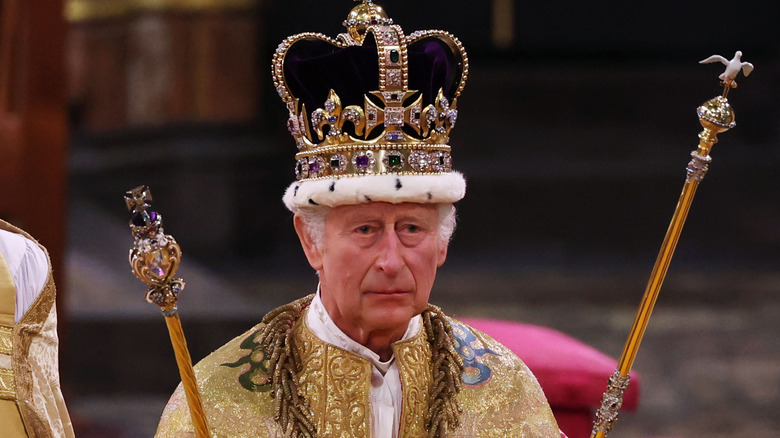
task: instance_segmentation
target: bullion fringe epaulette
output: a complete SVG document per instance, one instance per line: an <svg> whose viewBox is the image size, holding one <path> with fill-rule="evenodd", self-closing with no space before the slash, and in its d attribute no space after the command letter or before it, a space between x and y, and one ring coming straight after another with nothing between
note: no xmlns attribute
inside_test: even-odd
<svg viewBox="0 0 780 438"><path fill-rule="evenodd" d="M269 357L268 372L272 381L271 393L274 400L275 418L283 430L286 437L300 438L307 437L317 437L317 433L313 413L307 400L303 397L298 385L298 377L303 370L303 364L296 348L293 327L315 295L309 295L272 311L263 318L263 327L255 340L264 346L265 354ZM442 437L459 426L461 409L456 397L462 388L463 363L454 346L454 340L451 327L440 308L430 305L422 314L422 318L426 339L431 347L432 355L433 383L430 388L429 404L425 422L429 438Z"/></svg>

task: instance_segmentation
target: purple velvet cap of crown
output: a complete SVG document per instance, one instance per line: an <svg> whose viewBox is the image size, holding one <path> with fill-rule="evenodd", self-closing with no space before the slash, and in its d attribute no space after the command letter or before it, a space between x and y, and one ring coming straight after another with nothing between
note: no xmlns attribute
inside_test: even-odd
<svg viewBox="0 0 780 438"><path fill-rule="evenodd" d="M379 89L379 64L376 41L369 32L362 46L339 47L322 40L312 38L302 40L292 45L286 54L284 66L285 79L293 96L299 98L308 113L323 106L332 88L340 98L342 106L355 105L363 106L364 96ZM423 107L433 103L438 92L441 88L448 99L453 100L463 73L463 64L459 58L446 43L435 37L425 37L407 46L409 90L416 90L422 92L422 103Z"/></svg>

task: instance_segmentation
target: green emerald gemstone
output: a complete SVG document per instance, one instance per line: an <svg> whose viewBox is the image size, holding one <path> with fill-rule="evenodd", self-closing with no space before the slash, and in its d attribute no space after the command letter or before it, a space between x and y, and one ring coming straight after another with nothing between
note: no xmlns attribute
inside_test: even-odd
<svg viewBox="0 0 780 438"><path fill-rule="evenodd" d="M336 169L338 169L340 166L340 160L337 158L335 158L330 160L330 167Z"/></svg>
<svg viewBox="0 0 780 438"><path fill-rule="evenodd" d="M389 167L396 167L401 165L401 156L399 155L389 155L388 158L388 163Z"/></svg>
<svg viewBox="0 0 780 438"><path fill-rule="evenodd" d="M400 59L400 55L398 51L394 49L390 51L390 61L394 63L398 63Z"/></svg>

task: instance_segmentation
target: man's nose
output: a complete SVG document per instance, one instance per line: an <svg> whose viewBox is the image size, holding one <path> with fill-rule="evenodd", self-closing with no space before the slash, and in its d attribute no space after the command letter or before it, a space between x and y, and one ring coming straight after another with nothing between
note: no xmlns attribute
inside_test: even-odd
<svg viewBox="0 0 780 438"><path fill-rule="evenodd" d="M378 248L379 252L377 260L377 268L390 275L393 275L400 271L404 264L402 253L403 247L395 230L391 229L382 235Z"/></svg>

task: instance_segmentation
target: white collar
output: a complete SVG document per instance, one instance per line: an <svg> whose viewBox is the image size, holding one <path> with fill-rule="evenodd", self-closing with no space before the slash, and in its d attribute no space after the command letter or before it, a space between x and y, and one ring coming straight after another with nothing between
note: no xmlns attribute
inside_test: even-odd
<svg viewBox="0 0 780 438"><path fill-rule="evenodd" d="M319 285L317 292L309 307L309 310L306 315L306 322L314 334L323 341L334 345L356 354L368 360L383 374L384 374L395 359L392 355L388 361L381 361L379 355L349 337L335 324L325 308L320 297ZM421 318L419 314L411 319L403 336L398 342L411 338L417 334L421 326Z"/></svg>

